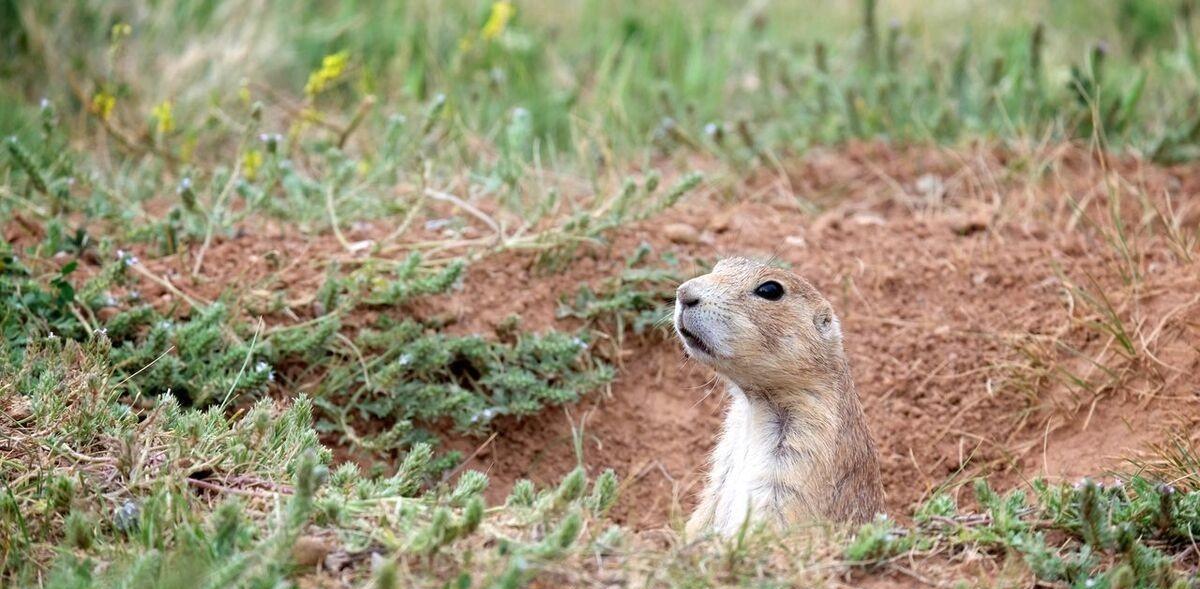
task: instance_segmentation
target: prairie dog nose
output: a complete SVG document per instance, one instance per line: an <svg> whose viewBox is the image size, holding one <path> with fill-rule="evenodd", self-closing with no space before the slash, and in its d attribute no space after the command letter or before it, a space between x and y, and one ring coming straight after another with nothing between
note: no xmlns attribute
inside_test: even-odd
<svg viewBox="0 0 1200 589"><path fill-rule="evenodd" d="M684 309L696 306L700 301L700 297L696 289L691 286L687 283L680 286L677 292L677 299Z"/></svg>

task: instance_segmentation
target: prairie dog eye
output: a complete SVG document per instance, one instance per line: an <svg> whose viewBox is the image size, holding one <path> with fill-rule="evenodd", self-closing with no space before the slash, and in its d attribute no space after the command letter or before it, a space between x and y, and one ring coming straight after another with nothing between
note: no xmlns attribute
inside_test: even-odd
<svg viewBox="0 0 1200 589"><path fill-rule="evenodd" d="M770 301L776 301L782 298L784 291L783 287L779 282L773 281L767 281L757 286L754 292L755 295Z"/></svg>

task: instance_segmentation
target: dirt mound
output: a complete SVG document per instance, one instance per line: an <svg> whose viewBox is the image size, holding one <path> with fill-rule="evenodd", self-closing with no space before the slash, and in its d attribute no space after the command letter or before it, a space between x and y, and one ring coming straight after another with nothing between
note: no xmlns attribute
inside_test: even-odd
<svg viewBox="0 0 1200 589"><path fill-rule="evenodd" d="M1200 210L1196 194L1177 192L1200 176L1124 162L1113 165L1073 150L1044 154L1035 163L1043 172L1020 176L996 153L893 153L881 146L861 146L846 153L820 154L800 163L790 180L800 199L773 193L767 178L757 199L697 201L614 237L611 247L553 277L539 276L529 255L501 254L474 266L451 305L461 330L487 332L509 313L520 314L531 327L550 326L557 298L584 283L620 272L623 258L643 241L688 261L738 253L780 260L808 278L834 302L841 315L858 390L881 450L889 508L900 514L936 487L984 472L999 473L1003 484L1014 485L1031 476L1074 477L1102 472L1178 423L1165 415L1200 415L1196 383L1186 377L1200 367L1196 341L1200 279L1195 263L1179 258L1162 238L1135 236L1146 276L1123 276L1131 261L1105 237L1109 179L1128 183L1118 190L1174 196L1176 210ZM614 467L626 479L618 518L643 529L687 515L720 423L723 393L709 370L687 361L675 342L652 338L633 343L609 395L570 409L498 424L498 434L467 465L490 473L493 499L500 500L517 477L550 484L575 464L572 428L583 430L585 460L590 468ZM1088 298L1108 298L1118 316L1145 339L1129 357L1111 350L1119 345L1092 323L1105 321L1105 308L1092 308ZM671 222L695 228L700 243L673 243L660 229ZM806 212L811 203L837 202L819 215ZM479 443L459 440L454 446L470 453ZM1172 358L1154 360L1154 350L1169 350ZM1088 224L1073 211L1087 212L1095 226Z"/></svg>
<svg viewBox="0 0 1200 589"><path fill-rule="evenodd" d="M449 317L451 332L492 334L508 315L520 315L523 329L574 328L576 323L554 317L560 298L622 272L626 256L644 242L681 260L683 274L702 272L699 262L735 254L777 259L805 276L833 301L841 317L856 384L881 451L888 508L899 515L940 485L952 485L980 473L998 473L1000 484L1013 486L1033 476L1072 478L1120 465L1120 458L1162 438L1164 431L1200 422L1200 391L1194 376L1200 369L1200 283L1195 244L1186 241L1200 222L1200 171L1193 168L1164 169L1128 159L1114 161L1069 147L1038 151L893 149L872 143L810 154L780 174L769 174L691 200L649 221L617 230L607 246L586 250L562 272L538 271L533 254L508 250L470 265L460 292L413 303L405 312ZM466 466L490 473L489 500L500 501L519 477L550 485L576 464L574 436L579 432L588 469L614 468L625 481L616 519L643 530L687 517L720 423L724 394L710 370L688 361L670 337L653 334L627 342L612 389L569 408L497 423L495 439L453 438L447 444L471 457ZM332 235L298 236L293 228L267 224L212 243L199 276L191 276L194 257L144 258L144 267L186 295L211 301L234 286L244 304L260 293L286 292L299 320L332 259L354 265L361 257ZM377 239L395 228L366 223L345 231L347 240ZM179 296L173 289L153 280L142 285L149 301ZM376 255L402 258L402 247Z"/></svg>

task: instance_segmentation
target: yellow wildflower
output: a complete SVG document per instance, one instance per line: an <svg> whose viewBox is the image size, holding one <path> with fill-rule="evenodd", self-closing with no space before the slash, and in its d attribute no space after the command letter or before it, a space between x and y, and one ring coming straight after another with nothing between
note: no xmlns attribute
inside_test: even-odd
<svg viewBox="0 0 1200 589"><path fill-rule="evenodd" d="M122 22L114 25L111 30L111 41L115 43L126 37L130 36L132 32L131 25Z"/></svg>
<svg viewBox="0 0 1200 589"><path fill-rule="evenodd" d="M489 17L481 31L482 38L489 41L497 38L504 32L510 19L514 16L516 11L514 5L510 2L506 0L501 0L493 3Z"/></svg>
<svg viewBox="0 0 1200 589"><path fill-rule="evenodd" d="M299 114L300 120L306 123L315 122L319 122L323 120L321 112L313 108L303 108Z"/></svg>
<svg viewBox="0 0 1200 589"><path fill-rule="evenodd" d="M109 119L115 107L116 101L116 97L107 91L102 90L93 97L91 107L93 112L103 120Z"/></svg>
<svg viewBox="0 0 1200 589"><path fill-rule="evenodd" d="M342 76L346 69L349 59L349 54L346 50L325 56L319 69L311 73L305 87L305 93L310 96L314 96L326 90L330 84Z"/></svg>
<svg viewBox="0 0 1200 589"><path fill-rule="evenodd" d="M238 98L244 106L249 107L251 104L252 97L251 92L248 86L244 82L239 89L238 94Z"/></svg>
<svg viewBox="0 0 1200 589"><path fill-rule="evenodd" d="M459 39L458 46L460 53L465 53L469 52L472 48L474 44L473 35L472 33L468 33Z"/></svg>
<svg viewBox="0 0 1200 589"><path fill-rule="evenodd" d="M175 122L173 116L173 106L171 100L165 100L153 108L152 112L152 116L157 122L156 127L157 133L161 135L169 133L175 129Z"/></svg>
<svg viewBox="0 0 1200 589"><path fill-rule="evenodd" d="M255 180L258 172L262 165L264 159L262 154L259 150L253 149L245 152L242 159L242 163L243 173L246 178L251 181Z"/></svg>
<svg viewBox="0 0 1200 589"><path fill-rule="evenodd" d="M185 138L179 152L180 159L185 163L190 163L194 157L198 142L198 138L193 135Z"/></svg>

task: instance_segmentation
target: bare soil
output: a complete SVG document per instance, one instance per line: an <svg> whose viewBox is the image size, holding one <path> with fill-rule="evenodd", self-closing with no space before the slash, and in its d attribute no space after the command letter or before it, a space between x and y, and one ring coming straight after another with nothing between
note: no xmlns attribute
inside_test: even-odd
<svg viewBox="0 0 1200 589"><path fill-rule="evenodd" d="M1003 169L1005 156L987 150L970 153L894 152L873 144L812 156L790 170L788 180L808 204L782 195L791 192L747 185L731 196L692 202L645 224L620 230L609 248L555 276L539 276L527 255L501 254L474 266L450 306L464 330L485 332L513 312L535 326L547 325L557 299L583 283L621 272L624 257L643 241L688 261L734 254L771 258L789 264L832 299L842 318L857 388L880 448L889 509L901 514L936 488L988 472L1009 488L1039 476L1062 480L1103 474L1171 429L1187 430L1200 412L1200 328L1200 274L1195 263L1179 260L1161 240L1138 236L1148 274L1131 281L1121 276L1124 260L1100 234L1111 177L1137 183L1133 193L1171 194L1178 216L1200 214L1197 170L1163 170L1132 161L1106 162L1073 150L1045 154L1047 171L1032 178L1014 178ZM575 464L571 429L583 428L588 468L614 467L627 481L617 517L638 528L652 527L685 517L704 476L707 455L718 432L724 400L722 386L707 369L687 360L674 340L650 336L629 346L611 393L577 407L498 425L498 436L468 464L491 474L495 500L507 494L507 482L523 476L549 485ZM1112 352L1113 341L1083 324L1097 317L1063 280L1109 296L1130 329L1152 337L1132 360ZM661 229L671 223L687 224L699 234L698 243L673 243ZM1072 198L1096 221L1096 229L1073 217ZM477 444L462 440L453 445L469 453ZM809 202L826 207L819 215L806 212ZM1071 385L1073 379L1088 380L1090 389Z"/></svg>
<svg viewBox="0 0 1200 589"><path fill-rule="evenodd" d="M508 315L520 315L523 329L573 328L578 324L554 318L560 298L622 272L625 257L643 242L682 261L681 275L699 274L702 261L735 254L771 258L790 265L830 298L841 316L856 385L880 449L888 508L899 515L937 489L990 473L999 487L1019 486L1037 476L1072 480L1130 466L1124 461L1174 430L1192 436L1200 414L1200 266L1169 239L1171 225L1194 235L1200 222L1200 168L1160 168L1133 159L1104 157L1069 146L1031 151L972 148L950 151L865 144L812 153L778 170L695 197L647 222L622 228L559 273L539 272L532 253L507 250L470 265L460 291L412 304L405 313L449 316L453 332L492 334ZM585 463L592 473L614 467L624 482L616 519L643 530L685 519L701 483L725 402L721 384L708 369L689 361L666 331L627 340L611 390L574 406L498 423L495 438L452 438L447 445L472 457L466 465L490 474L489 500L500 502L520 477L551 485L576 464L571 432L583 430ZM298 310L323 281L325 261L355 258L331 235L305 237L286 227L264 224L212 244L200 278L190 278L191 257L146 259L145 267L191 295L211 301L237 283L244 298L282 292ZM393 228L364 223L346 231L348 240L379 238ZM1130 336L1132 352L1098 324L1110 323L1105 304ZM144 284L149 297L175 296L159 284ZM687 230L663 231L673 223Z"/></svg>

